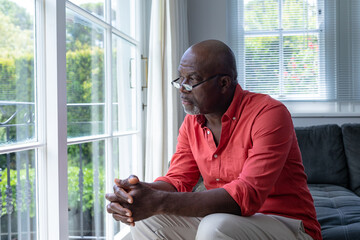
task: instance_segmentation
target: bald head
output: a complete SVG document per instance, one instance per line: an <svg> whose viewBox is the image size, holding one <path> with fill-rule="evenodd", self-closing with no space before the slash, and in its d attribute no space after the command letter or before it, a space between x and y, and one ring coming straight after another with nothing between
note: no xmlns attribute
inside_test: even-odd
<svg viewBox="0 0 360 240"><path fill-rule="evenodd" d="M226 74L230 75L233 81L237 83L237 77L236 62L234 54L228 46L222 42L217 40L206 40L193 45L185 52L183 58L191 56L195 61L198 66L199 70L201 70L209 72L213 71L212 75L213 74L221 73L222 74Z"/></svg>
<svg viewBox="0 0 360 240"><path fill-rule="evenodd" d="M180 95L182 99L185 112L189 114L202 114L210 116L222 116L230 105L238 85L237 82L236 61L233 53L229 47L221 41L213 40L208 40L196 44L190 47L184 54L181 59L178 69L180 77L179 87ZM191 90L185 89L185 84L192 86Z"/></svg>

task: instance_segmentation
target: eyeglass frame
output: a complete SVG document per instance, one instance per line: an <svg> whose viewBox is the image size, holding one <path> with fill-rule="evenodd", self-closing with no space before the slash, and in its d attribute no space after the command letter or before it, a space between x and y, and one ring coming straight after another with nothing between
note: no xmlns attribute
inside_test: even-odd
<svg viewBox="0 0 360 240"><path fill-rule="evenodd" d="M220 76L231 76L228 74L217 74L212 76L200 82L193 85L186 84L181 84L175 81L177 81L181 79L181 77L179 77L171 82L171 83L175 88L179 89L183 86L184 87L186 91L191 92L193 89L194 88L202 84L203 83L213 79Z"/></svg>

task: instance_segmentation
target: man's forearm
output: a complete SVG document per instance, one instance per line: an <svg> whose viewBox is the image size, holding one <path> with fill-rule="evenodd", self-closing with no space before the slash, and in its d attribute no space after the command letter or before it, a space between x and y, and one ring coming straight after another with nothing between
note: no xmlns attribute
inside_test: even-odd
<svg viewBox="0 0 360 240"><path fill-rule="evenodd" d="M162 201L159 205L159 209L158 210L160 214L166 214L186 216L199 217L203 217L209 214L216 213L229 213L239 215L241 215L241 210L236 202L228 193L225 189L221 188L200 192L160 192Z"/></svg>
<svg viewBox="0 0 360 240"><path fill-rule="evenodd" d="M177 191L175 187L169 183L162 181L155 181L157 182L145 183L149 186L154 189L168 192L175 192Z"/></svg>
<svg viewBox="0 0 360 240"><path fill-rule="evenodd" d="M118 181L114 188L114 194L107 194L107 199L111 202L108 206L107 211L113 214L115 219L129 224L159 214L164 214L184 216L203 217L209 214L216 213L228 213L241 215L241 210L236 202L225 189L221 188L200 192L177 192L175 187L167 182L161 181L151 183L139 182L136 177L137 182L131 183L131 179L127 180Z"/></svg>

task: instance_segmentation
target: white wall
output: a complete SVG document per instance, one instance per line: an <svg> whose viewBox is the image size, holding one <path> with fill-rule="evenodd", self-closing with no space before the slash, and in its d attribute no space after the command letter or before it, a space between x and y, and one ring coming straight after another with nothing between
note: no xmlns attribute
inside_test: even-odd
<svg viewBox="0 0 360 240"><path fill-rule="evenodd" d="M191 45L204 40L211 39L216 39L228 43L227 30L226 31L227 21L226 15L227 13L227 0L188 0L188 20L189 40L189 44Z"/></svg>
<svg viewBox="0 0 360 240"><path fill-rule="evenodd" d="M189 42L191 45L200 41L208 39L215 39L220 40L228 44L228 40L227 11L227 0L188 0L188 14ZM360 123L360 114L356 115L347 116L335 115L325 117L323 116L306 115L298 116L300 115L293 116L293 121L295 126L303 126L327 124L332 123L340 125L344 123Z"/></svg>

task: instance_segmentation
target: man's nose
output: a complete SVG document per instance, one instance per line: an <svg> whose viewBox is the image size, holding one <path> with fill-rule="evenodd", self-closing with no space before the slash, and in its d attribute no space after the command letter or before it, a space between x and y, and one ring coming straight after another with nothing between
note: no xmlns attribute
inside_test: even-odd
<svg viewBox="0 0 360 240"><path fill-rule="evenodd" d="M188 93L191 91L187 91L183 85L186 84L187 84L187 82L188 78L183 77L185 78L180 82L180 86L179 91L183 93Z"/></svg>
<svg viewBox="0 0 360 240"><path fill-rule="evenodd" d="M179 90L181 93L189 93L189 91L187 91L183 85L184 84L181 84Z"/></svg>

